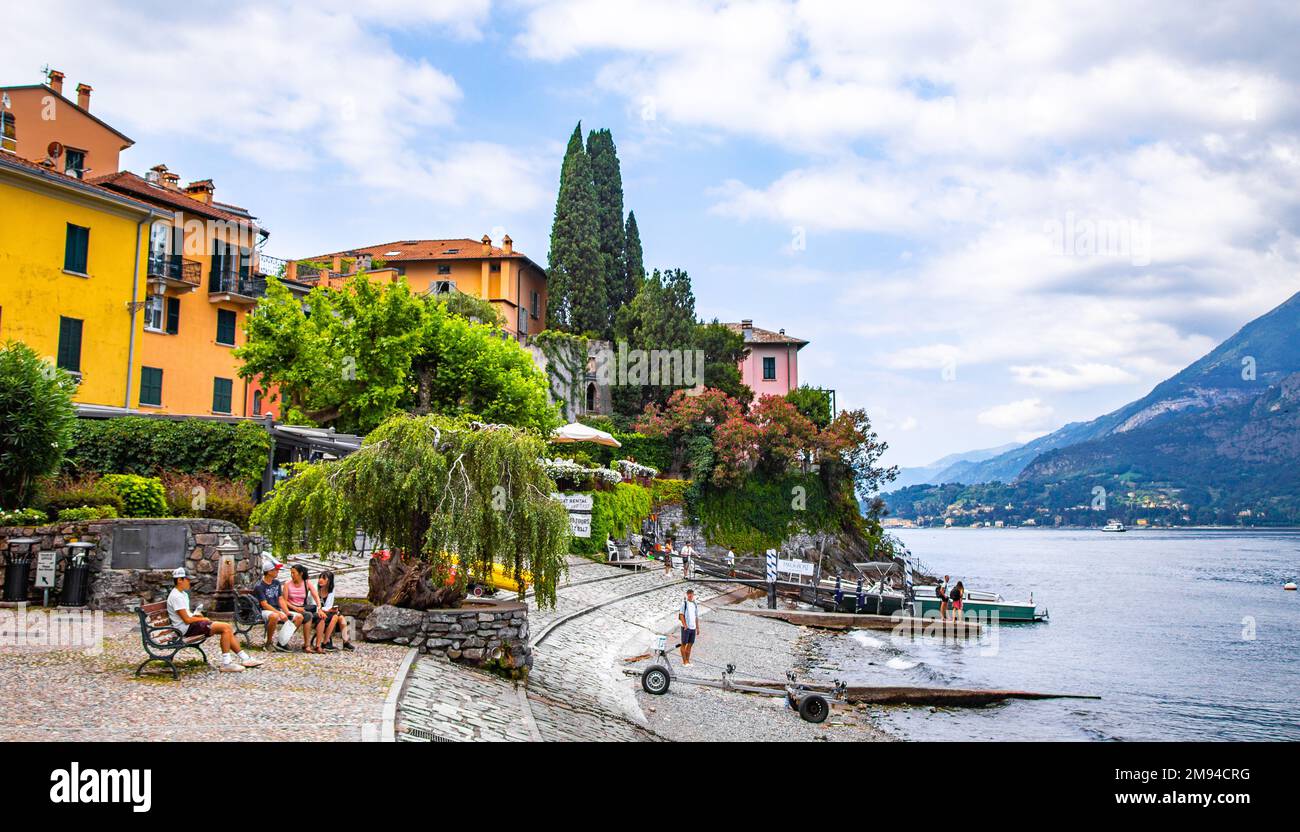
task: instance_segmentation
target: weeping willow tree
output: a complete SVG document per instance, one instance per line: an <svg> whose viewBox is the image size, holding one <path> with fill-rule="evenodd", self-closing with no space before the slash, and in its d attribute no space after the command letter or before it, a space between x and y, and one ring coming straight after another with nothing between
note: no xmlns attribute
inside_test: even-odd
<svg viewBox="0 0 1300 832"><path fill-rule="evenodd" d="M420 609L454 606L464 598L469 573L488 577L497 563L521 585L533 588L539 603L553 606L570 541L567 511L549 496L556 488L540 464L546 448L538 436L509 426L489 425L451 417L398 415L373 430L358 451L340 460L298 465L252 516L279 555L302 549L321 552L350 550L358 527L386 543L395 554L386 562L372 558L370 601Z"/></svg>

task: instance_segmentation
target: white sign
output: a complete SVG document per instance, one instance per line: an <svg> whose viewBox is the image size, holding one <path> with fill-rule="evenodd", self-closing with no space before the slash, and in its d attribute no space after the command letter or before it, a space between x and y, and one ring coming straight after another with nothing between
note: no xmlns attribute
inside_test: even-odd
<svg viewBox="0 0 1300 832"><path fill-rule="evenodd" d="M593 508L593 496L589 494L564 494L557 493L550 495L555 499L571 512L576 511L590 512Z"/></svg>
<svg viewBox="0 0 1300 832"><path fill-rule="evenodd" d="M587 538L591 538L591 514L571 513L569 515L571 533L574 537Z"/></svg>
<svg viewBox="0 0 1300 832"><path fill-rule="evenodd" d="M777 553L775 549L768 549L766 552L766 578L767 582L772 583L777 581L778 561Z"/></svg>
<svg viewBox="0 0 1300 832"><path fill-rule="evenodd" d="M36 588L54 588L55 580L57 560L57 553L53 551L42 551L37 554Z"/></svg>
<svg viewBox="0 0 1300 832"><path fill-rule="evenodd" d="M814 564L801 560L795 560L779 559L778 564L778 571L797 575L808 576L810 577L814 575Z"/></svg>

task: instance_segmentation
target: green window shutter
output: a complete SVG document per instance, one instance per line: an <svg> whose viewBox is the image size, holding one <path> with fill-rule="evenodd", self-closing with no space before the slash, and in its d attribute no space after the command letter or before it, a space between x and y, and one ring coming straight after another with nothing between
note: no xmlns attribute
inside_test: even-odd
<svg viewBox="0 0 1300 832"><path fill-rule="evenodd" d="M65 241L65 270L85 274L88 270L88 242L90 229L68 223Z"/></svg>
<svg viewBox="0 0 1300 832"><path fill-rule="evenodd" d="M140 398L140 404L162 406L162 387L163 369L142 366Z"/></svg>
<svg viewBox="0 0 1300 832"><path fill-rule="evenodd" d="M72 372L80 372L81 368L80 364L83 321L79 319L60 317L60 323L57 353L57 364L60 368Z"/></svg>
<svg viewBox="0 0 1300 832"><path fill-rule="evenodd" d="M214 378L213 401L212 410L217 413L230 413L232 404L232 388L233 384L231 379L216 377L218 378Z"/></svg>
<svg viewBox="0 0 1300 832"><path fill-rule="evenodd" d="M179 298L169 297L166 300L166 318L165 329L167 333L174 335L178 333L179 325L180 307Z"/></svg>
<svg viewBox="0 0 1300 832"><path fill-rule="evenodd" d="M230 345L235 345L236 323L236 313L230 310L219 309L217 321L217 335L216 339L219 344Z"/></svg>
<svg viewBox="0 0 1300 832"><path fill-rule="evenodd" d="M776 380L776 359L773 357L763 357L763 376L764 380Z"/></svg>

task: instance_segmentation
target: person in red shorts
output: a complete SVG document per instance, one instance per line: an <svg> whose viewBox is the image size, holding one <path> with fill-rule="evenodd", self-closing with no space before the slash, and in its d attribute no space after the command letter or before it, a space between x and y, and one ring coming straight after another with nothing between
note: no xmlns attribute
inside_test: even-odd
<svg viewBox="0 0 1300 832"><path fill-rule="evenodd" d="M170 622L183 638L199 635L216 635L220 640L222 652L222 663L220 668L221 672L242 672L246 667L258 667L262 662L249 656L239 643L230 624L226 622L214 621L191 611L189 596L190 581L184 568L177 568L173 572L174 587L167 600L167 610Z"/></svg>

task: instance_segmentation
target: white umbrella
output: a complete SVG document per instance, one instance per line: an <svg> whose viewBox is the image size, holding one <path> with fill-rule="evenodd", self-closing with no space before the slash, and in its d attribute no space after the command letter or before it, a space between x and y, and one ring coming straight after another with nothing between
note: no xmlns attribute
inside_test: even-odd
<svg viewBox="0 0 1300 832"><path fill-rule="evenodd" d="M556 429L551 434L552 441L559 442L591 442L612 447L621 447L621 443L610 434L581 423L574 422Z"/></svg>

